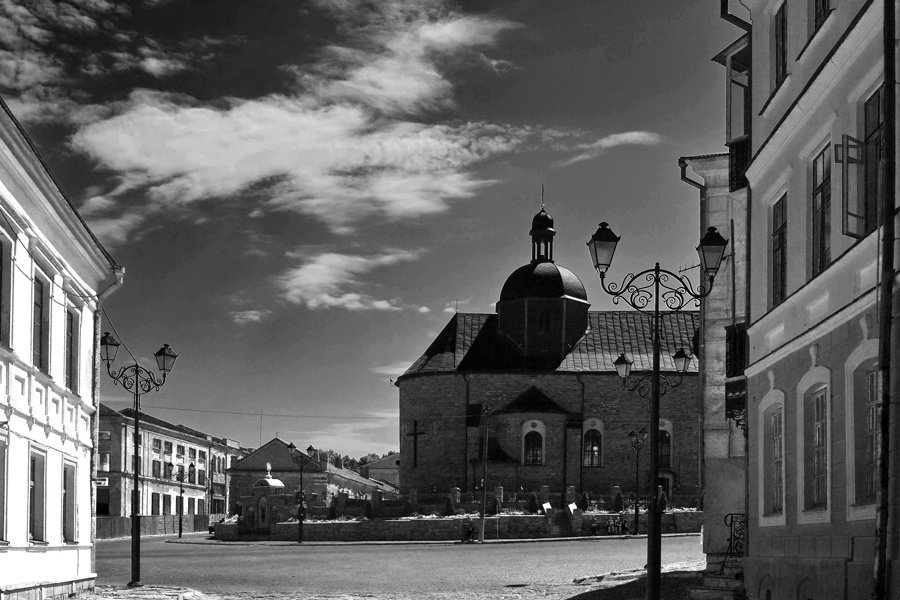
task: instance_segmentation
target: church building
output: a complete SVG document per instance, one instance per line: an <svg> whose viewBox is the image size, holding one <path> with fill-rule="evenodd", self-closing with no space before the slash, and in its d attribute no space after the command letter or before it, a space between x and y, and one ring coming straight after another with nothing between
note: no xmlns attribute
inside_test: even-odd
<svg viewBox="0 0 900 600"><path fill-rule="evenodd" d="M609 494L614 484L633 492L637 480L643 495L649 488L649 439L637 466L630 431L650 430L650 400L624 388L613 363L623 353L633 362L629 387L652 371L652 314L635 311L591 311L584 285L573 272L553 262L554 221L543 208L532 220L530 262L512 272L501 288L495 314L456 313L420 358L396 381L400 391L400 488L405 494L413 490L442 491L457 487L465 493L480 489L483 477L489 490L501 485L507 491L534 491L545 485L554 495L573 485L579 493ZM700 403L696 360L692 361L679 386L670 388L661 399L658 433L660 441L660 482L671 493L688 488L695 493L699 485ZM696 311L662 313L662 374L675 384L679 379L672 356L682 347L690 355L699 322Z"/></svg>

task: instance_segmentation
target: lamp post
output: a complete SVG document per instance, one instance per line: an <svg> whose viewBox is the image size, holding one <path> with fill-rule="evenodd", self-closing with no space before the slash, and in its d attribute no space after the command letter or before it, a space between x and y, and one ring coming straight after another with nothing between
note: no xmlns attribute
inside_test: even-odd
<svg viewBox="0 0 900 600"><path fill-rule="evenodd" d="M638 311L652 310L652 333L653 367L648 382L646 377L629 387L624 380L630 372L631 361L621 354L614 364L627 389L646 395L649 382L650 409L650 425L653 432L650 436L650 458L651 488L648 518L647 599L654 600L659 598L661 546L660 516L657 511L658 497L651 490L659 478L659 399L662 393L680 384L664 379L665 390L661 392L660 357L660 301L670 311L678 311L691 302L697 303L711 292L715 276L723 259L727 241L713 227L709 228L697 247L700 261L701 276L708 278L695 289L688 279L660 267L658 262L650 269L627 275L621 284L611 283L607 285L605 278L620 237L613 233L606 222L602 222L587 244L594 267L598 272L603 290L611 297L616 305L620 299ZM682 351L673 356L677 370L684 372L691 357Z"/></svg>
<svg viewBox="0 0 900 600"><path fill-rule="evenodd" d="M142 394L159 389L165 383L167 374L171 371L177 356L167 343L154 354L161 377L157 377L154 373L138 364L127 365L114 372L111 366L115 359L120 343L109 332L105 332L100 341L101 358L105 363L109 375L114 381L133 393L134 423L134 436L133 440L134 452L131 528L132 539L131 556L131 580L127 586L134 587L142 585L140 581L140 487L139 481L140 459L140 398Z"/></svg>
<svg viewBox="0 0 900 600"><path fill-rule="evenodd" d="M635 453L636 472L635 483L634 530L636 536L639 532L639 493L640 485L639 470L640 450L644 447L648 434L647 429L643 427L637 432L631 430L628 435L631 439L631 446Z"/></svg>
<svg viewBox="0 0 900 600"><path fill-rule="evenodd" d="M178 512L179 520L178 537L182 538L183 527L182 525L184 509L184 490L185 470L184 465L180 465L178 472L175 476L175 478L179 483L179 501ZM193 476L196 467L192 461L189 466L189 470L190 476ZM168 463L169 467L173 470L175 465Z"/></svg>
<svg viewBox="0 0 900 600"><path fill-rule="evenodd" d="M303 524L305 517L303 479L303 454L292 441L288 446L292 460L299 466L300 474L300 486L298 509L298 543L303 543ZM314 448L310 445L307 451L311 452Z"/></svg>

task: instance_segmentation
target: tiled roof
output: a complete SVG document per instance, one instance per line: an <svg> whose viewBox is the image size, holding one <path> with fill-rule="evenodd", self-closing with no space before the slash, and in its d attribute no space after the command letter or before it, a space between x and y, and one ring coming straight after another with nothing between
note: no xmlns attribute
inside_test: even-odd
<svg viewBox="0 0 900 600"><path fill-rule="evenodd" d="M510 340L497 332L497 314L456 313L424 354L400 377L432 372L530 370L542 369L566 372L614 372L613 362L623 351L633 362L633 371L652 371L652 314L635 311L593 311L588 313L588 330L565 357L556 364L538 367L523 360ZM695 311L661 312L661 371L675 371L672 356L681 346L692 353L700 315ZM692 359L687 372L697 372L697 361Z"/></svg>

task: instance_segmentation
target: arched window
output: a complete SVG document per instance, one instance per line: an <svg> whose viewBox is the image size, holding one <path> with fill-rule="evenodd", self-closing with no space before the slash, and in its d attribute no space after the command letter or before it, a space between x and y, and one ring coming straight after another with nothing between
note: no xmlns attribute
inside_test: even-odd
<svg viewBox="0 0 900 600"><path fill-rule="evenodd" d="M543 437L538 431L529 431L524 437L524 464L529 465L539 465L543 464Z"/></svg>
<svg viewBox="0 0 900 600"><path fill-rule="evenodd" d="M785 415L784 410L785 396L782 391L773 387L760 401L754 422L757 438L758 459L759 469L757 486L758 490L758 517L760 526L777 526L785 524L784 500L785 496L785 468L784 459L785 437ZM774 385L774 374L771 379Z"/></svg>
<svg viewBox="0 0 900 600"><path fill-rule="evenodd" d="M830 494L832 467L831 447L832 433L831 429L830 370L823 366L815 366L816 358L816 350L810 350L814 365L801 378L796 388L797 408L797 494L798 524L830 522Z"/></svg>
<svg viewBox="0 0 900 600"><path fill-rule="evenodd" d="M879 417L878 404L881 386L877 368L878 338L868 338L866 330L863 340L847 359L844 369L846 379L844 384L846 439L847 504L848 520L872 519L875 515L874 505L875 495L875 451L876 433Z"/></svg>
<svg viewBox="0 0 900 600"><path fill-rule="evenodd" d="M583 435L583 466L588 467L597 467L601 466L601 433L595 429L590 429Z"/></svg>
<svg viewBox="0 0 900 600"><path fill-rule="evenodd" d="M660 429L658 433L659 437L659 467L664 468L671 468L672 444L671 435L667 430Z"/></svg>

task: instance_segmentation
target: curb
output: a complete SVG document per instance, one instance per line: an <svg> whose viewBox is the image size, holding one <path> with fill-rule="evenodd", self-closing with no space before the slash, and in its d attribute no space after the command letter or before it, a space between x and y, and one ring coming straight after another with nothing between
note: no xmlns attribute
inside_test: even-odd
<svg viewBox="0 0 900 600"><path fill-rule="evenodd" d="M207 538L202 540L174 539L165 540L166 543L181 544L239 546L283 546L287 547L310 546L357 546L414 545L487 545L544 542L598 542L631 539L646 539L646 534L636 535L590 536L556 538L488 539L482 544L477 542L465 543L459 540L378 540L356 541L307 541L302 543L283 540L219 540ZM662 538L689 537L699 537L701 533L686 533L662 534Z"/></svg>

